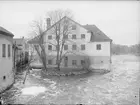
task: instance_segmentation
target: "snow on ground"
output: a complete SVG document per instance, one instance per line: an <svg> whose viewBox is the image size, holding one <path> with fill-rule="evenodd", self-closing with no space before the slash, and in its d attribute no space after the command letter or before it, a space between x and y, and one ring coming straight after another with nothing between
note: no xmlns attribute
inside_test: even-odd
<svg viewBox="0 0 140 105"><path fill-rule="evenodd" d="M42 93L46 91L46 88L45 87L33 86L32 87L28 87L24 88L21 90L23 95L39 95L37 94Z"/></svg>

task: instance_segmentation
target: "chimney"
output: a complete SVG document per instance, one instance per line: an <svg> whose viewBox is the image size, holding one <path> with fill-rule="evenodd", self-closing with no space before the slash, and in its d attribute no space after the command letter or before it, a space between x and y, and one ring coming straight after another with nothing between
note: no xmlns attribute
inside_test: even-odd
<svg viewBox="0 0 140 105"><path fill-rule="evenodd" d="M46 22L47 20L47 29L51 26L51 22L50 18L47 18Z"/></svg>

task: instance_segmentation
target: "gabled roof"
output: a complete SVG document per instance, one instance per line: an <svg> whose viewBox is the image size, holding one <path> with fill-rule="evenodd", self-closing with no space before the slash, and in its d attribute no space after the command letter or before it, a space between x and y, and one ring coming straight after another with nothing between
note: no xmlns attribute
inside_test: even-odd
<svg viewBox="0 0 140 105"><path fill-rule="evenodd" d="M60 20L64 20L62 19L67 18L80 26L84 28L90 32L92 33L90 41L93 42L108 41L112 41L112 39L111 39L107 36L99 29L94 25L82 25L69 18L65 16L64 17L50 27L40 35L39 35L32 39L27 42L30 43L38 43L40 36L45 35L43 34L49 30L58 23L62 21Z"/></svg>
<svg viewBox="0 0 140 105"><path fill-rule="evenodd" d="M13 34L4 28L0 26L0 34L6 35L11 37L15 36Z"/></svg>
<svg viewBox="0 0 140 105"><path fill-rule="evenodd" d="M112 41L112 39L111 39L106 35L99 29L94 25L83 25L83 27L85 27L88 31L92 33L90 41L92 42L96 42L107 41Z"/></svg>

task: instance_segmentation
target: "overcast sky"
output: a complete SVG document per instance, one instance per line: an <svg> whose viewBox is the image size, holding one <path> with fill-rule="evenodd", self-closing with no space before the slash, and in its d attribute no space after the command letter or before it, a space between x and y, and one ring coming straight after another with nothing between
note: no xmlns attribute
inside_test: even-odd
<svg viewBox="0 0 140 105"><path fill-rule="evenodd" d="M13 37L18 38L24 36L28 36L30 26L29 25L32 21L42 16L48 11L58 9L68 9L72 11L74 15L74 19L79 23L83 25L86 24L94 24L99 28L108 36L112 39L114 43L119 44L130 45L138 43L140 43L140 2L138 1L64 1L14 1L0 1L0 26L1 26L12 32L15 36Z"/></svg>

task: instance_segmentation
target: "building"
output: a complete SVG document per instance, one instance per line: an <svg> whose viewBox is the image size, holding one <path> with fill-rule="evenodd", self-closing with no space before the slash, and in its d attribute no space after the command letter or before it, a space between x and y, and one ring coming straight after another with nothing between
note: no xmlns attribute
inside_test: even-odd
<svg viewBox="0 0 140 105"><path fill-rule="evenodd" d="M85 60L89 60L88 64L90 64L89 66L97 69L104 65L109 65L111 62L111 46L112 40L107 36L98 28L94 25L82 25L78 23L67 17L63 17L62 19L55 23L56 24L51 25L50 19L47 19L48 24L46 25L50 27L41 35L36 37L29 41L30 44L34 44L34 45L38 43L40 36L44 37L43 38L43 42L45 45L47 56L48 59L47 64L53 66L56 64L56 46L53 45L56 43L56 35L53 30L59 25L64 25L64 21L69 22L70 26L68 29L70 29L70 30L69 34L65 35L65 39L66 43L64 44L63 51L65 56L63 60L61 64L61 67L68 67L77 68L82 67L85 62ZM63 26L62 30L65 30L63 29L67 26ZM65 55L65 52L70 52L68 53Z"/></svg>
<svg viewBox="0 0 140 105"><path fill-rule="evenodd" d="M14 78L13 65L13 56L12 51L13 41L13 37L14 35L13 34L2 27L0 27L0 92L5 89L9 86L14 82Z"/></svg>
<svg viewBox="0 0 140 105"><path fill-rule="evenodd" d="M20 57L22 53L24 56L25 52L28 52L28 45L26 40L23 36L22 38L15 38L13 39L13 43L16 47L17 49L15 51L15 61L20 60Z"/></svg>
<svg viewBox="0 0 140 105"><path fill-rule="evenodd" d="M28 53L28 45L26 40L23 36L22 38L14 38L13 40L13 44L15 44L18 48L20 50L19 53L22 52L26 52L27 51Z"/></svg>

